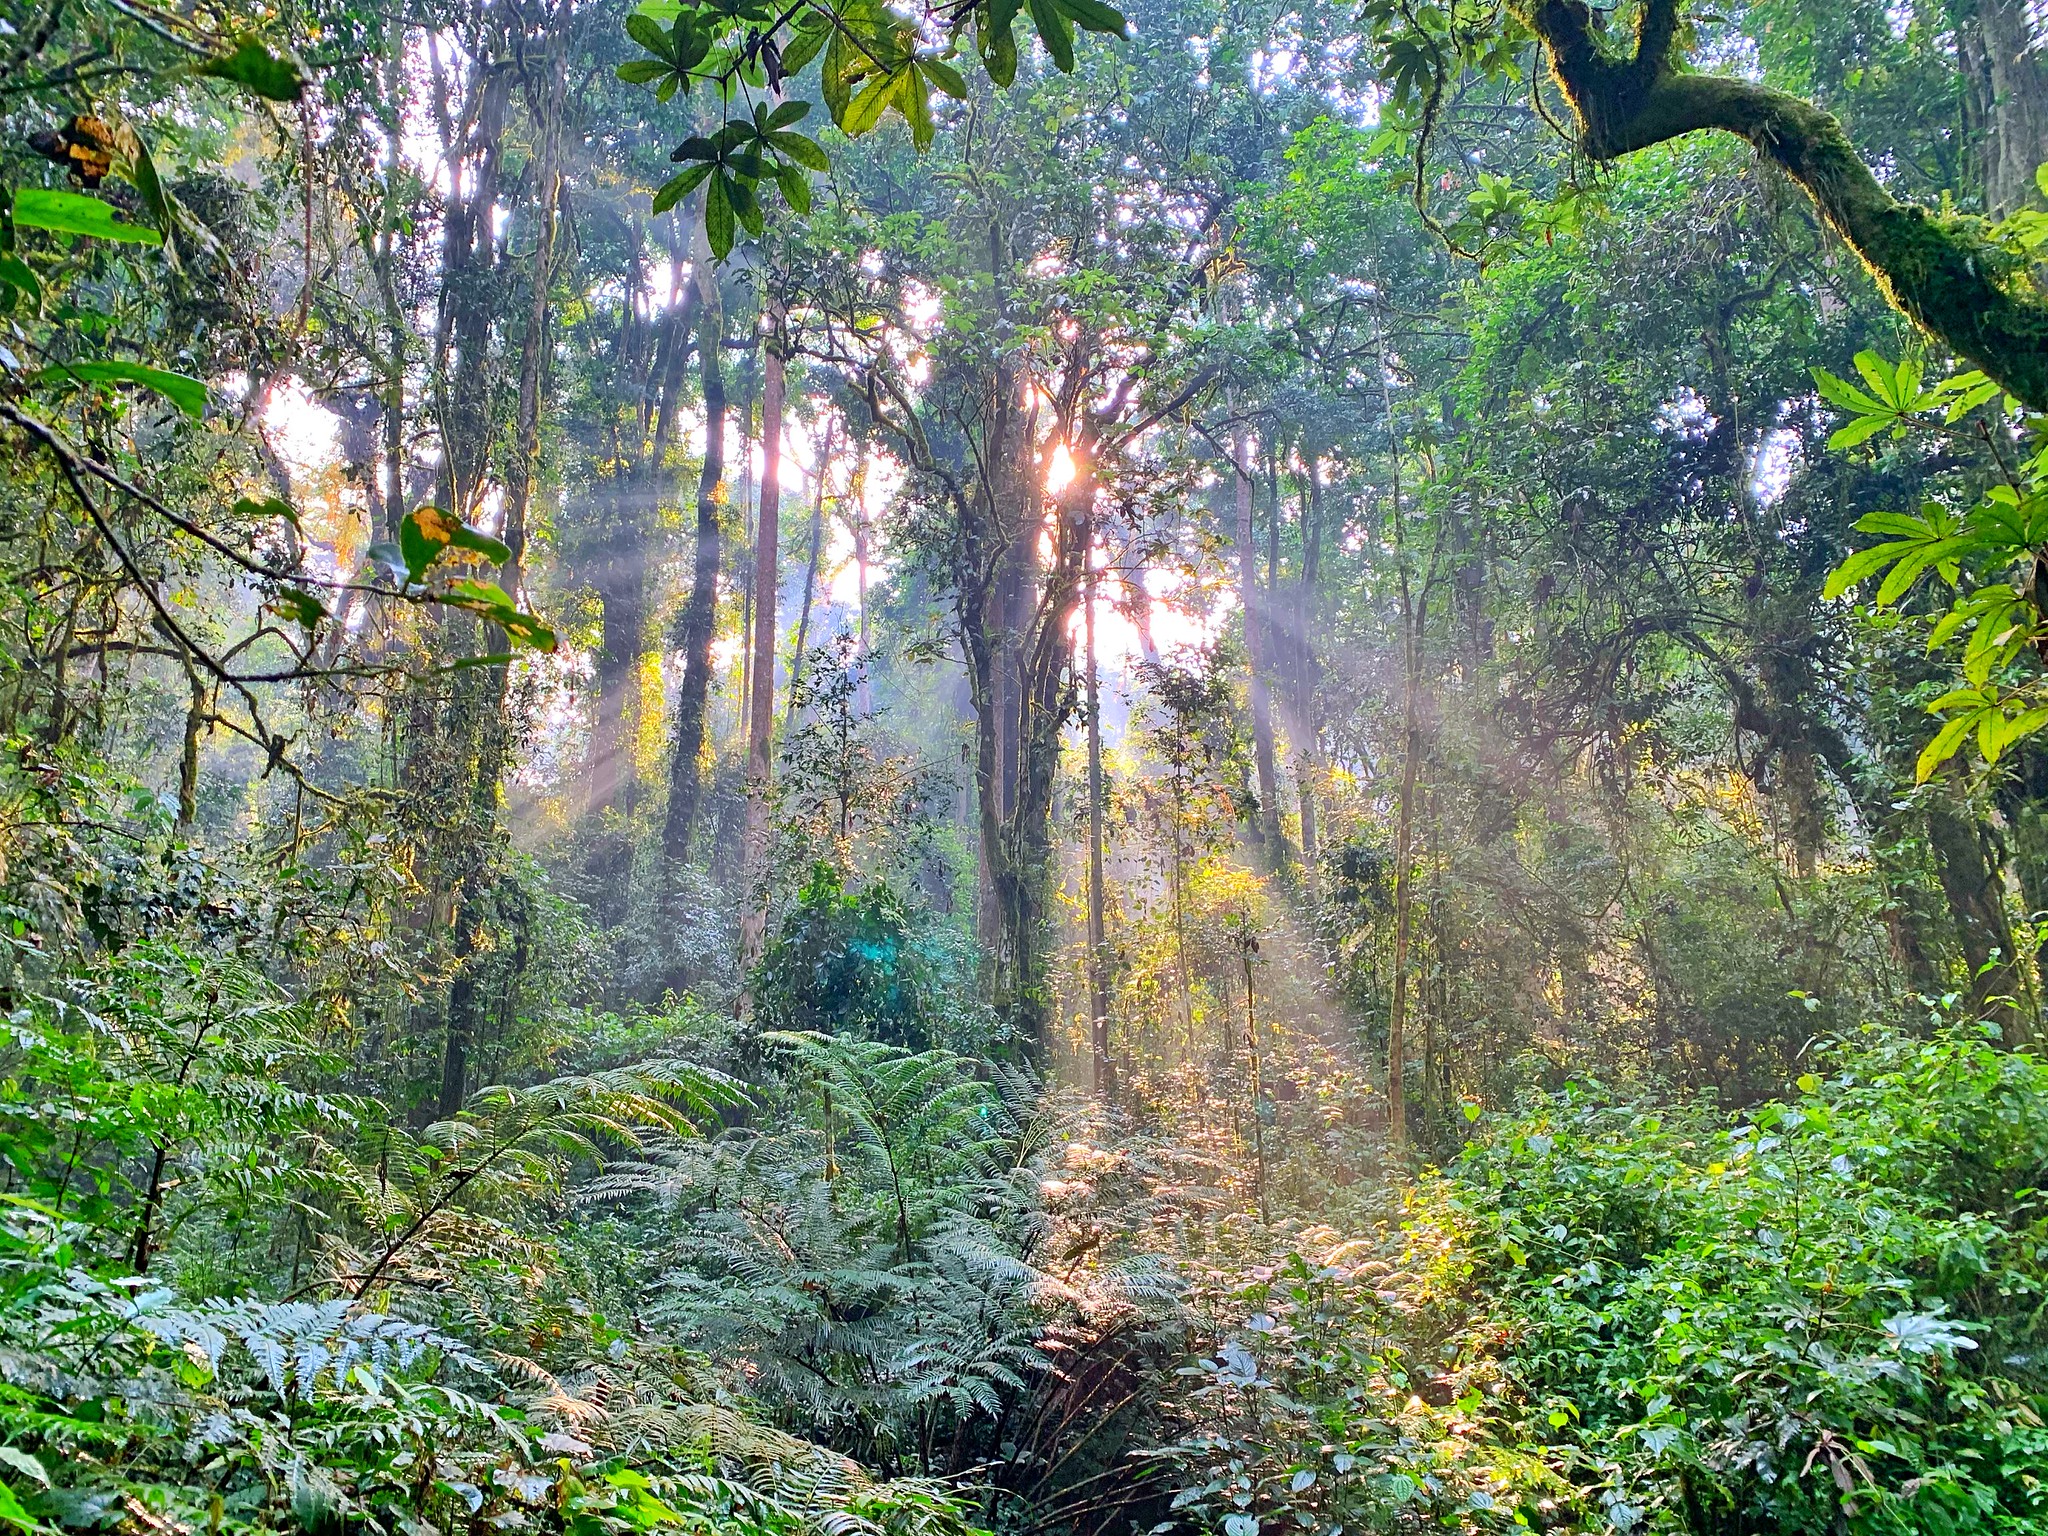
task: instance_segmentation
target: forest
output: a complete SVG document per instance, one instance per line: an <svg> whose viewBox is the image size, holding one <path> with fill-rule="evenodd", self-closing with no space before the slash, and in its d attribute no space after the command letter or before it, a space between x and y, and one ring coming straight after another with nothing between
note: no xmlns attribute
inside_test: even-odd
<svg viewBox="0 0 2048 1536"><path fill-rule="evenodd" d="M1875 1536L2048 1533L2048 7L2035 0L772 0L0 0L0 1536L1359 1536L1404 1532Z"/></svg>

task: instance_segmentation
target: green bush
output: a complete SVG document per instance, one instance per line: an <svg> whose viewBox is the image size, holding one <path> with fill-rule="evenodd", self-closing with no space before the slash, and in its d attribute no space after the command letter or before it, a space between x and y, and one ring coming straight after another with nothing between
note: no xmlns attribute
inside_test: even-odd
<svg viewBox="0 0 2048 1536"><path fill-rule="evenodd" d="M1532 1100L1422 1187L1410 1236L1433 1265L1435 1296L1462 1312L1454 1330L1467 1383L1490 1383L1501 1404L1496 1430L1550 1458L1568 1474L1594 1527L1695 1532L2020 1532L2048 1523L2048 1377L2044 1377L2043 1173L2048 1169L2048 1069L2029 1055L2001 1051L1974 1029L1948 1029L1925 1041L1872 1030L1831 1047L1791 1098L1735 1117L1607 1103L1581 1088Z"/></svg>

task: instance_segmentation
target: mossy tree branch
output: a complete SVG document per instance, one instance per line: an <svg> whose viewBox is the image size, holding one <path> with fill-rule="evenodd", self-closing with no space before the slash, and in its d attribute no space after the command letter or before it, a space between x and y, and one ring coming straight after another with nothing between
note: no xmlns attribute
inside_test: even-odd
<svg viewBox="0 0 2048 1536"><path fill-rule="evenodd" d="M1801 186L1826 221L1860 257L1891 304L2030 407L2048 410L2048 303L2032 286L2015 257L1987 237L1983 219L1941 214L1892 198L1857 154L1838 120L1808 101L1748 80L1684 70L1679 0L1646 0L1630 56L1620 58L1603 46L1588 7L1579 0L1510 0L1515 13L1543 45L1554 78L1572 107L1582 152L1602 163L1695 131L1722 131L1742 137Z"/></svg>

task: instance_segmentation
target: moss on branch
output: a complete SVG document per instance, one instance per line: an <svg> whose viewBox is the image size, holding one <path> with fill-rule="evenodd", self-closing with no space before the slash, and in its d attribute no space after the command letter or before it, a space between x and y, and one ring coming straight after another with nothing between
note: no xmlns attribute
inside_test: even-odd
<svg viewBox="0 0 2048 1536"><path fill-rule="evenodd" d="M2033 408L2048 409L2048 302L2033 287L2017 259L1988 237L1984 220L1940 213L1894 199L1877 181L1833 116L1801 98L1747 80L1683 71L1678 60L1677 0L1652 0L1645 6L1632 56L1618 59L1601 47L1588 8L1578 0L1522 0L1516 12L1543 43L1554 77L1574 111L1582 151L1602 162L1696 131L1721 131L1741 136L1803 188L1826 221L1859 256L1893 306Z"/></svg>

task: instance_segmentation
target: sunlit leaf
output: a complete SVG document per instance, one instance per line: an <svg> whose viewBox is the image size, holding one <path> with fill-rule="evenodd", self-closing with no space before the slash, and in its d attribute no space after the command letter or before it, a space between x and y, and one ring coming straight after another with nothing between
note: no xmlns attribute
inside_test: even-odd
<svg viewBox="0 0 2048 1536"><path fill-rule="evenodd" d="M196 73L242 85L265 99L280 102L297 102L303 93L303 81L297 65L280 57L255 40L245 40L230 54L199 65Z"/></svg>
<svg viewBox="0 0 2048 1536"><path fill-rule="evenodd" d="M113 207L99 199L79 193L50 189L22 188L13 195L12 216L15 226L156 246L163 244L163 235L154 229L117 220Z"/></svg>

